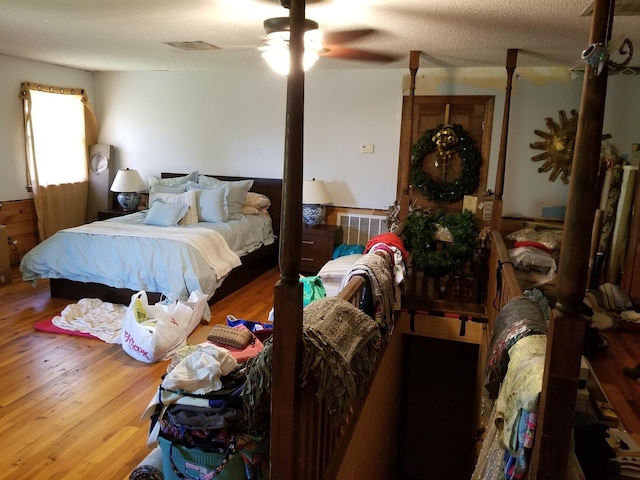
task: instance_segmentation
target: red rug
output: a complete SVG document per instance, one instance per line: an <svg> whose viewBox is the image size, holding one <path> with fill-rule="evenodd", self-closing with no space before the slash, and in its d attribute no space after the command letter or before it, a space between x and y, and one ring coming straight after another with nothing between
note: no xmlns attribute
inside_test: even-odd
<svg viewBox="0 0 640 480"><path fill-rule="evenodd" d="M58 327L52 323L52 317L35 323L33 327L37 330L50 333L60 334L64 334L89 338L98 338L90 334L77 331L66 330Z"/></svg>

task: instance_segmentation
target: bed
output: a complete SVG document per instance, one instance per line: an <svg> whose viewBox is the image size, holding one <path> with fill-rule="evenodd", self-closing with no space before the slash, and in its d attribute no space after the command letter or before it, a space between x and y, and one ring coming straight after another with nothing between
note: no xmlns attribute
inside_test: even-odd
<svg viewBox="0 0 640 480"><path fill-rule="evenodd" d="M162 173L149 199L160 198L160 205L152 205L150 209L61 231L34 248L23 257L20 267L24 281L36 281L41 278L50 278L51 296L72 299L89 297L128 305L132 293L144 289L154 302L163 296L187 298L194 289L205 293L212 302L227 295L241 286L248 276L257 276L277 263L277 237L279 229L282 181L278 179L199 175L194 171L190 174ZM209 203L220 200L231 191L229 186L250 186L249 192L260 195L260 207L237 205L244 213L230 216L225 201L224 218L218 209L201 210ZM187 181L193 198L197 199L193 211L184 215L195 214L189 225L166 226L173 220L170 216L180 207L165 202L188 194L168 192L178 184L186 191ZM269 200L269 208L264 208L264 197ZM240 188L236 194L249 195ZM159 215L150 220L152 212ZM222 184L224 189L215 189Z"/></svg>

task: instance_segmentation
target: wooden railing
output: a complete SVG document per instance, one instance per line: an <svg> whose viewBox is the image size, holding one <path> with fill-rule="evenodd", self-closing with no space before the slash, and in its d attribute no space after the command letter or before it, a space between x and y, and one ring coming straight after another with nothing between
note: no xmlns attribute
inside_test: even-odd
<svg viewBox="0 0 640 480"><path fill-rule="evenodd" d="M339 473L365 404L368 400L370 388L375 380L379 368L384 359L387 344L380 349L369 384L363 390L363 394L357 397L347 413L341 419L331 415L326 401L319 401L316 396L317 386L314 379L309 379L308 383L301 389L300 400L298 411L300 428L299 435L299 450L291 454L298 456L298 479L335 479L340 477ZM359 307L366 284L364 277L354 276L341 291L338 296ZM370 458L371 463L378 460L374 458Z"/></svg>
<svg viewBox="0 0 640 480"><path fill-rule="evenodd" d="M488 275L486 310L490 325L489 331L492 330L493 321L501 308L514 297L523 295L522 289L516 276L515 267L511 262L507 247L502 236L499 232L494 230L491 234L492 247L488 266L489 270Z"/></svg>

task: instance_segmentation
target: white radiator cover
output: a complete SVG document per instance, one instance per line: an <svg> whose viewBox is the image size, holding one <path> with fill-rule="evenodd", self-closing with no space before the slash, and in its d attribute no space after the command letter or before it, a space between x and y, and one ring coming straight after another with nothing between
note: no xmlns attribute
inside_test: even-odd
<svg viewBox="0 0 640 480"><path fill-rule="evenodd" d="M351 245L359 244L364 245L372 238L382 233L388 232L386 221L386 216L376 215L364 215L356 213L337 213L337 224L342 227L343 237L343 243Z"/></svg>

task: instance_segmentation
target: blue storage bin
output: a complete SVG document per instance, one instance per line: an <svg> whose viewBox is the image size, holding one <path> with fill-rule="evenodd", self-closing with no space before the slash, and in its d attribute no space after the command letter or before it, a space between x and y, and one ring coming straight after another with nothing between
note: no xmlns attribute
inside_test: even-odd
<svg viewBox="0 0 640 480"><path fill-rule="evenodd" d="M241 454L237 452L226 464L218 474L212 477L212 473L222 464L226 456L224 453L206 452L196 448L189 448L159 436L158 440L162 453L162 459L163 471L165 480L209 480L213 478L224 480L246 480L245 464Z"/></svg>

